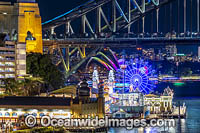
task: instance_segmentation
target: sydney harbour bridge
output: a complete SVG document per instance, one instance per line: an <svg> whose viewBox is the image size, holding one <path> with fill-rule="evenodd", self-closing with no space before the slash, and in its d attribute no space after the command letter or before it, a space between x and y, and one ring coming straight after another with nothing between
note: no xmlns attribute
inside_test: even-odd
<svg viewBox="0 0 200 133"><path fill-rule="evenodd" d="M53 54L56 50L60 58L56 64L63 63L66 71L66 77L68 77L80 67L85 62L90 58L94 56L103 48L114 48L133 47L172 45L200 45L200 35L199 0L91 0L86 3L79 6L63 14L43 23L42 22L44 48L47 48L49 53ZM79 62L73 66L70 60L70 56L79 51L80 58Z"/></svg>

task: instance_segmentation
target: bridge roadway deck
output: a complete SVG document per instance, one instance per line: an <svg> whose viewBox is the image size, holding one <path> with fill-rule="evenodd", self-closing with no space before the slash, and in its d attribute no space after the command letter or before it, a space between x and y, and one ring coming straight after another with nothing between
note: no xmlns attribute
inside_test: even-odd
<svg viewBox="0 0 200 133"><path fill-rule="evenodd" d="M94 47L98 46L111 47L128 47L147 46L154 46L173 45L200 45L200 37L190 38L192 37L178 38L167 38L162 37L158 38L121 38L109 39L105 38L99 39L81 38L71 38L67 39L47 40L43 40L44 47L45 46L59 45L61 47L66 47L70 46L71 47L82 46L86 45L87 46Z"/></svg>

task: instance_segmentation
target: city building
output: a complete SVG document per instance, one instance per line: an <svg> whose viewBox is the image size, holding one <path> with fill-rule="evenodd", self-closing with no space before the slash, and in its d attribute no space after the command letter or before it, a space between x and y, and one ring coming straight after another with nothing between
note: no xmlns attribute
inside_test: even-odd
<svg viewBox="0 0 200 133"><path fill-rule="evenodd" d="M25 75L26 75L26 47L25 43L20 43L16 44L16 42L11 41L7 41L1 46L0 47L0 94L3 94L5 91L5 84L3 80L4 79L10 79L23 80Z"/></svg>
<svg viewBox="0 0 200 133"><path fill-rule="evenodd" d="M3 33L11 35L11 39L19 42L26 43L26 51L29 52L43 53L42 37L42 33L41 18L38 5L35 1L36 0L18 0L17 3L13 4L10 2L0 2L0 32Z"/></svg>
<svg viewBox="0 0 200 133"><path fill-rule="evenodd" d="M154 48L148 48L150 49L145 49L141 50L143 51L143 56L147 57L152 60L155 60L155 52Z"/></svg>
<svg viewBox="0 0 200 133"><path fill-rule="evenodd" d="M163 112L172 112L173 105L172 104L173 96L174 94L172 90L168 87L165 89L164 90L164 91L162 95L149 94L144 96L144 105L146 105L148 109L149 109L151 114L159 114Z"/></svg>
<svg viewBox="0 0 200 133"><path fill-rule="evenodd" d="M144 106L144 98L142 93L137 90L128 94L118 94L119 100L119 101L114 104L111 104L110 106L110 110L112 113L112 117L117 118L134 118L132 117L139 118L144 118L144 117L146 110L146 106Z"/></svg>
<svg viewBox="0 0 200 133"><path fill-rule="evenodd" d="M166 51L167 57L172 57L177 54L177 49L176 45L167 45L166 47Z"/></svg>
<svg viewBox="0 0 200 133"><path fill-rule="evenodd" d="M6 43L5 41L5 46L0 47L0 79L12 78L19 79L23 78L26 74L26 44L24 43L20 43L16 44L16 43L11 41L7 41Z"/></svg>
<svg viewBox="0 0 200 133"><path fill-rule="evenodd" d="M99 118L103 118L104 116L104 101L103 94L100 94L104 91L99 91L99 95L98 98L90 98L90 89L87 84L86 80L83 80L80 85L77 89L77 95L75 98L71 97L70 98L64 97L8 97L0 98L0 121L8 121L17 122L18 120L21 116L26 116L30 114L34 115L35 116L40 120L42 116L47 115L52 117L53 118L86 118L90 117L90 118L98 116Z"/></svg>

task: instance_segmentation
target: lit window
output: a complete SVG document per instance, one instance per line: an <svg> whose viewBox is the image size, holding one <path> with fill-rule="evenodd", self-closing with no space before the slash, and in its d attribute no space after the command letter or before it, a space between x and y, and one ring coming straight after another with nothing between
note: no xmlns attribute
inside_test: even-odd
<svg viewBox="0 0 200 133"><path fill-rule="evenodd" d="M6 116L10 116L10 113L6 112L5 115Z"/></svg>
<svg viewBox="0 0 200 133"><path fill-rule="evenodd" d="M20 54L26 54L26 51L21 49L17 52Z"/></svg>
<svg viewBox="0 0 200 133"><path fill-rule="evenodd" d="M12 113L12 116L16 117L17 115L17 113Z"/></svg>
<svg viewBox="0 0 200 133"><path fill-rule="evenodd" d="M8 78L14 78L16 76L13 74L6 74L5 77Z"/></svg>
<svg viewBox="0 0 200 133"><path fill-rule="evenodd" d="M4 66L6 65L0 62L0 66Z"/></svg>
<svg viewBox="0 0 200 133"><path fill-rule="evenodd" d="M31 114L36 117L38 115L35 113Z"/></svg>
<svg viewBox="0 0 200 133"><path fill-rule="evenodd" d="M26 61L24 60L20 60L19 59L18 64L23 65L27 64L26 63Z"/></svg>
<svg viewBox="0 0 200 133"><path fill-rule="evenodd" d="M13 66L16 65L12 62L5 62L5 65L8 66Z"/></svg>
<svg viewBox="0 0 200 133"><path fill-rule="evenodd" d="M6 68L5 71L8 72L14 72L15 71L14 68Z"/></svg>
<svg viewBox="0 0 200 133"><path fill-rule="evenodd" d="M6 78L2 75L0 75L0 78Z"/></svg>
<svg viewBox="0 0 200 133"><path fill-rule="evenodd" d="M40 113L40 117L46 116L44 114L44 113Z"/></svg>

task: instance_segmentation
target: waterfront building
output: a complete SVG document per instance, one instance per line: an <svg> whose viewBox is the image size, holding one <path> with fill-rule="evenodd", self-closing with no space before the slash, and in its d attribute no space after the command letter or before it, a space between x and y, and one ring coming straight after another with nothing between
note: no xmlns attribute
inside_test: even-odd
<svg viewBox="0 0 200 133"><path fill-rule="evenodd" d="M98 114L98 110L97 101L96 99L84 100L79 100L71 98L51 97L7 97L3 98L0 98L0 106L1 104L0 111L0 121L11 121L16 122L20 116L26 116L30 114L34 115L35 116L39 119L44 115L48 115L54 118L56 117L67 118L88 118L89 115L94 116Z"/></svg>
<svg viewBox="0 0 200 133"><path fill-rule="evenodd" d="M165 87L163 94L161 95L149 94L144 96L144 105L146 105L148 109L149 109L152 114L157 114L164 113L162 112L168 113L172 112L173 104L172 106L173 94L174 96L173 90L168 87L166 89Z"/></svg>
<svg viewBox="0 0 200 133"><path fill-rule="evenodd" d="M118 99L114 104L110 105L110 112L112 112L112 117L117 118L132 118L134 117L139 118L143 118L145 114L146 110L146 106L144 106L144 99L143 94L136 89L135 91L129 93L123 94L118 94L119 101Z"/></svg>
<svg viewBox="0 0 200 133"><path fill-rule="evenodd" d="M83 80L77 88L77 95L75 98L71 97L18 97L8 97L0 98L0 121L8 121L17 122L20 117L22 116L26 116L30 114L36 116L39 120L42 116L47 115L52 117L53 118L89 118L87 117L93 118L97 116L101 118L105 117L104 116L104 100L103 96L102 91L99 91L99 95L98 98L90 98L90 89L87 84L86 80Z"/></svg>

